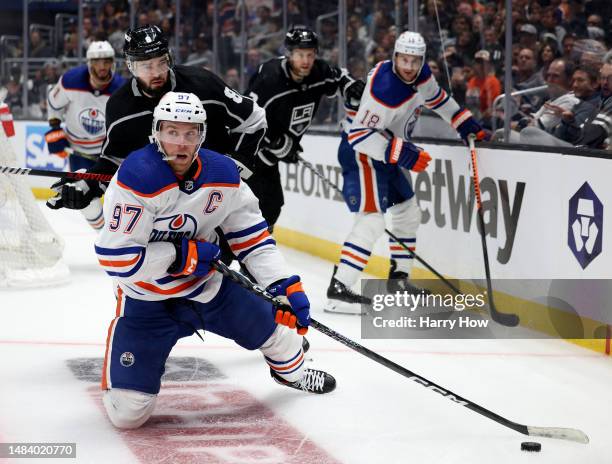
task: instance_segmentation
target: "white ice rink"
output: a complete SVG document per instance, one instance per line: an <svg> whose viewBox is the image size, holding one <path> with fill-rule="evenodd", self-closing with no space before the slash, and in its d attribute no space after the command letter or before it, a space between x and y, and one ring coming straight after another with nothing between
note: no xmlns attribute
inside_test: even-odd
<svg viewBox="0 0 612 464"><path fill-rule="evenodd" d="M204 344L195 336L181 341L172 352L173 363L168 381L163 384L158 406L151 421L138 431L119 432L108 422L101 404L97 375L104 354L107 326L114 314L114 298L110 281L97 264L93 249L94 236L79 214L64 210L52 212L44 208L54 227L66 240L65 259L72 272L72 283L62 287L21 291L0 291L0 442L76 442L78 462L105 463L312 463L337 462L354 464L395 463L491 463L612 464L612 363L609 358L558 340L365 340L361 343L413 371L513 421L534 426L574 427L584 430L592 441L587 445L540 438L542 452L535 454L520 451L520 443L531 439L468 410L367 359L312 329L309 333L313 365L330 371L339 383L332 395L309 395L274 384L259 352L250 352L207 332ZM360 340L359 317L325 314L320 310L333 266L328 262L288 249L282 249L291 266L302 276L313 306L312 316L348 337Z"/></svg>

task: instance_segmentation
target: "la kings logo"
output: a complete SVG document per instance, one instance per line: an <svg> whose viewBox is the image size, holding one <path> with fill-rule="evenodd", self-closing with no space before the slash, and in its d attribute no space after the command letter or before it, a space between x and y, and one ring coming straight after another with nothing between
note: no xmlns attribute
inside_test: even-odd
<svg viewBox="0 0 612 464"><path fill-rule="evenodd" d="M309 104L298 106L293 108L291 120L289 128L290 132L297 136L301 136L305 132L309 126L313 117L315 104L310 102Z"/></svg>

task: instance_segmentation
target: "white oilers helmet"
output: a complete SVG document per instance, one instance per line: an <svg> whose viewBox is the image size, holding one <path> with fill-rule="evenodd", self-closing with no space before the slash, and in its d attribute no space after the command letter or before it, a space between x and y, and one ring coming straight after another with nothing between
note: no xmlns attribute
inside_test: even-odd
<svg viewBox="0 0 612 464"><path fill-rule="evenodd" d="M161 142L192 144L196 144L194 160L196 159L198 151L204 141L206 136L207 118L206 112L199 98L193 93L174 92L170 91L164 95L154 110L152 128L152 135L164 160L170 160L175 158L167 155L163 149ZM163 132L161 126L161 121L171 121L183 123L193 123L198 124L198 132L192 135L188 134L182 136Z"/></svg>
<svg viewBox="0 0 612 464"><path fill-rule="evenodd" d="M115 52L111 44L107 41L93 41L89 46L86 53L86 56L90 72L91 74L91 60L100 59L113 59L113 65L111 70L111 74L115 72Z"/></svg>
<svg viewBox="0 0 612 464"><path fill-rule="evenodd" d="M86 55L87 60L109 58L115 58L115 52L111 44L107 41L95 41L90 44L87 50Z"/></svg>
<svg viewBox="0 0 612 464"><path fill-rule="evenodd" d="M418 71L417 76L420 72L425 61L426 49L426 43L422 35L416 32L409 31L405 31L396 39L394 47L394 58L397 53L407 54L421 57L421 66ZM395 68L395 60L394 62L394 70Z"/></svg>
<svg viewBox="0 0 612 464"><path fill-rule="evenodd" d="M396 40L394 48L394 53L402 53L412 55L420 56L424 58L426 54L426 44L422 35L416 32L408 31L404 31Z"/></svg>

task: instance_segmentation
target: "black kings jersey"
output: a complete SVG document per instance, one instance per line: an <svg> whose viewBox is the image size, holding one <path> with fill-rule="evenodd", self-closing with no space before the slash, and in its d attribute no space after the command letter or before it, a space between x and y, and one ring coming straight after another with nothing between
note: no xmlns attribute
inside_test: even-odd
<svg viewBox="0 0 612 464"><path fill-rule="evenodd" d="M203 146L217 152L230 155L248 165L244 160L250 160L254 158L266 128L265 112L251 99L243 96L230 88L215 74L202 68L177 65L170 72L168 91L195 93L200 98L207 113L207 135ZM111 96L106 105L106 139L103 145L100 162L92 168L92 172L115 172L117 168L128 155L150 143L152 128L153 112L161 97L151 98L143 94L137 84L136 79L132 78Z"/></svg>
<svg viewBox="0 0 612 464"><path fill-rule="evenodd" d="M315 60L311 73L300 82L296 82L290 77L287 57L279 57L270 60L262 64L250 80L247 95L252 98L265 110L268 124L266 139L272 142L284 133L299 141L310 125L317 110L322 96L332 97L338 93L344 96L344 91L354 80L346 70L330 65L322 59Z"/></svg>

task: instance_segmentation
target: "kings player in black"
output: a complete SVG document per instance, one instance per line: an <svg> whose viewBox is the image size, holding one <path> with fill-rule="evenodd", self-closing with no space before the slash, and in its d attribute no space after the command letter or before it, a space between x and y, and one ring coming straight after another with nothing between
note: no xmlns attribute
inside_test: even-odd
<svg viewBox="0 0 612 464"><path fill-rule="evenodd" d="M285 39L286 56L272 59L262 64L250 80L247 94L265 110L268 128L260 147L254 174L246 181L258 198L263 215L271 229L279 217L284 200L278 166L278 162L296 163L301 152L300 140L310 125L323 96L332 97L339 93L345 100L357 106L364 88L364 82L356 80L349 75L347 70L336 67L317 57L318 47L318 37L311 29L296 26L287 32Z"/></svg>
<svg viewBox="0 0 612 464"><path fill-rule="evenodd" d="M163 95L169 91L193 93L199 97L207 113L207 137L203 147L222 153L228 153L237 164L243 178L251 174L258 148L266 129L266 120L264 110L251 99L236 92L212 72L199 67L174 65L169 51L167 38L159 27L147 25L128 31L125 36L124 53L128 67L133 77L109 98L106 108L106 137L99 160L88 172L114 174L122 162L130 153L147 145L150 141L154 109ZM58 193L50 207L58 208L83 209L94 198L103 195L104 186L94 181L61 181L51 187Z"/></svg>

